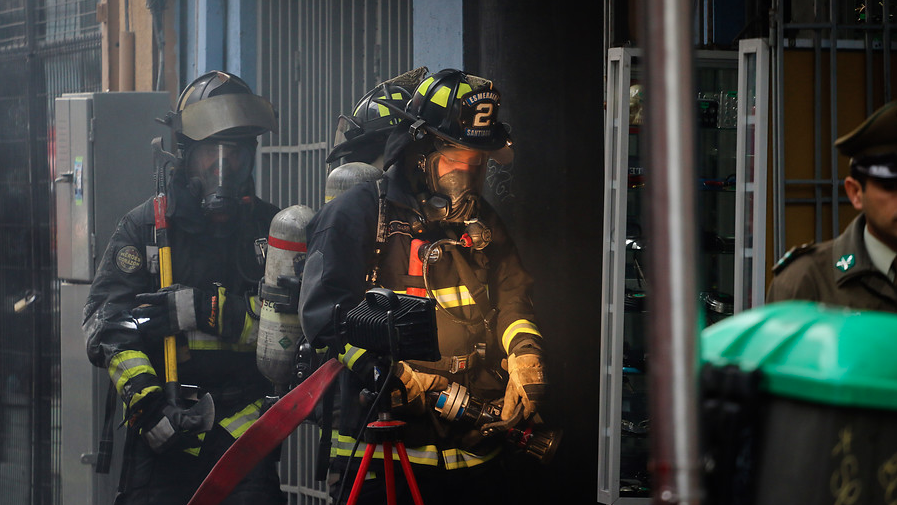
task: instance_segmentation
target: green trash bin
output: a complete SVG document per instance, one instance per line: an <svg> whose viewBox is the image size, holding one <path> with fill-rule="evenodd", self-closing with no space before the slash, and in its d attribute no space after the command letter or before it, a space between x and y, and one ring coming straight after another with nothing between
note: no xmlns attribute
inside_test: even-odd
<svg viewBox="0 0 897 505"><path fill-rule="evenodd" d="M705 329L701 334L702 390L702 440L705 454L708 502L716 504L829 504L834 505L897 504L897 315L824 306L809 302L781 302L746 311Z"/></svg>

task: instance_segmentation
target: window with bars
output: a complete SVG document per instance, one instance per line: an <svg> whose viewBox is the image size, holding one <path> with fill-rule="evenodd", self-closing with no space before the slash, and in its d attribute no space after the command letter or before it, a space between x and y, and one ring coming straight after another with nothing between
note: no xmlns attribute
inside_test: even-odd
<svg viewBox="0 0 897 505"><path fill-rule="evenodd" d="M97 20L97 1L91 0L0 0L0 50L7 51L25 47L27 42L29 22L36 44L47 44L56 42L76 40L80 38L99 34L99 24ZM28 1L33 4L26 7Z"/></svg>

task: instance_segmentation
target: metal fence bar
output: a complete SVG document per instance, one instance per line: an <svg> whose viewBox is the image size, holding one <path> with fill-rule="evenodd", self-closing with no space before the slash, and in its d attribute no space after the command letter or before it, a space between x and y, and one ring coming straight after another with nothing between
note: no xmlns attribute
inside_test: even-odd
<svg viewBox="0 0 897 505"><path fill-rule="evenodd" d="M59 300L52 244L52 215L51 184L55 171L53 152L54 140L54 98L66 92L97 91L100 87L100 37L94 1L39 0L35 1L11 0L0 8L0 69L6 83L0 92L0 176L0 187L4 211L0 217L0 259L0 313L4 322L0 331L0 457L0 487L4 503L55 504L60 503L60 429L61 425L59 371ZM29 291L40 298L20 312L12 311L13 302Z"/></svg>
<svg viewBox="0 0 897 505"><path fill-rule="evenodd" d="M791 244L787 242L785 211L788 204L814 206L814 240L821 241L830 238L823 225L825 218L831 218L830 234L836 237L840 232L840 203L847 201L842 194L837 151L832 145L839 132L838 91L839 55L846 51L859 50L863 52L866 97L864 103L866 116L878 106L892 99L892 86L889 78L891 70L891 31L897 25L890 20L891 0L880 2L864 2L862 12L854 16L843 8L847 5L841 0L816 0L812 3L814 20L810 22L804 19L785 20L785 1L775 1L772 13L774 24L771 36L775 45L773 56L774 85L773 102L773 161L774 187L773 191L774 219L773 241L775 257L781 256ZM784 140L785 110L783 101L785 76L784 57L786 45L808 47L813 50L814 66L813 176L809 179L790 178L785 165L788 148ZM788 196L788 188L810 184L814 198ZM801 35L812 42L810 46L799 45ZM825 152L830 158L827 169L822 168ZM827 135L822 133L824 118L829 122ZM882 85L882 93L877 97L874 84ZM828 62L823 61L823 52L828 50ZM878 55L883 59L880 65L874 61ZM828 72L824 71L824 63L828 64ZM824 108L828 106L828 114L824 116Z"/></svg>

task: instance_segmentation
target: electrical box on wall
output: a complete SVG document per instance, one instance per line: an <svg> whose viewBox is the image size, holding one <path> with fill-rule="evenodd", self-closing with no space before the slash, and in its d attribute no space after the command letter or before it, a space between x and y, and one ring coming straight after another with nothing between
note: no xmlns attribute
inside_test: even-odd
<svg viewBox="0 0 897 505"><path fill-rule="evenodd" d="M97 452L105 418L106 396L111 384L106 370L92 366L86 359L84 337L81 328L83 310L92 280L107 244L120 219L130 210L154 194L152 138L160 136L168 138L171 130L155 120L165 116L170 109L168 93L161 92L68 93L56 99L55 181L55 232L60 305L61 422L60 480L64 505L96 505L113 502L120 469L124 430L115 430L113 456L109 473L96 473ZM121 420L122 413L111 414Z"/></svg>
<svg viewBox="0 0 897 505"><path fill-rule="evenodd" d="M68 94L56 98L56 144L55 155L56 177L54 183L56 206L55 218L58 278L75 282L91 282L106 244L121 217L128 211L154 194L151 140L161 135L168 145L170 129L155 120L164 117L169 110L169 94L164 92L107 92Z"/></svg>

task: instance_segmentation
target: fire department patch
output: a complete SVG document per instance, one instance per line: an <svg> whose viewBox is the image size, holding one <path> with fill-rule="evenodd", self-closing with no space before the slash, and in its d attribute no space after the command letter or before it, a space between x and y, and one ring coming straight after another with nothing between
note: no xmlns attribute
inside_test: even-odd
<svg viewBox="0 0 897 505"><path fill-rule="evenodd" d="M393 220L388 223L388 228L387 235L390 236L398 234L404 235L411 236L411 228L410 224L402 221Z"/></svg>
<svg viewBox="0 0 897 505"><path fill-rule="evenodd" d="M129 245L120 249L116 255L115 262L116 266L124 273L129 274L134 272L141 268L143 264L143 257L139 252L137 248Z"/></svg>

